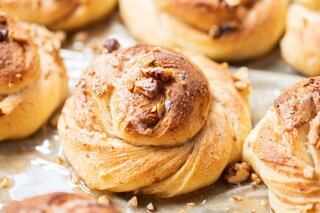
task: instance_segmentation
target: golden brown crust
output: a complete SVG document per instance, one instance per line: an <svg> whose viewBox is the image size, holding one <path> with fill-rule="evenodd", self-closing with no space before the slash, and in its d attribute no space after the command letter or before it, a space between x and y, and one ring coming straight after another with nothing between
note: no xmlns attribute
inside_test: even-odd
<svg viewBox="0 0 320 213"><path fill-rule="evenodd" d="M60 46L60 41L56 36L39 26L27 24L7 16L1 11L0 18L0 61L1 65L0 72L0 141L7 139L13 139L25 137L36 131L48 118L51 114L65 98L68 90L67 85L67 80L65 67L59 54Z"/></svg>
<svg viewBox="0 0 320 213"><path fill-rule="evenodd" d="M138 39L151 44L172 47L179 46L197 51L203 53L216 60L225 61L237 61L246 60L261 56L273 48L281 36L284 30L286 13L288 4L288 0L275 1L265 0L246 0L242 1L226 0L222 1L218 0L155 0L120 0L120 11L125 23L133 35ZM145 25L141 25L142 21Z"/></svg>
<svg viewBox="0 0 320 213"><path fill-rule="evenodd" d="M84 81L81 84L80 95L84 95L88 90L93 92L96 96L100 97L110 104L111 109L110 114L112 118L113 129L115 136L137 145L175 145L184 143L186 139L193 137L202 127L207 117L211 95L208 87L208 83L203 74L184 57L181 55L162 49L144 45L139 45L110 55L103 55L89 68L89 72L83 77ZM78 122L82 120L80 116ZM95 117L99 117L98 113Z"/></svg>
<svg viewBox="0 0 320 213"><path fill-rule="evenodd" d="M23 27L23 26L13 19L7 19L3 16L0 17L2 21L1 26L1 30L3 38L0 43L0 60L1 64L0 73L0 94L7 94L16 92L29 84L34 80L37 79L40 73L39 70L39 57L36 48L35 44L28 38L24 35L28 33ZM25 37L25 38L21 38L21 35Z"/></svg>
<svg viewBox="0 0 320 213"><path fill-rule="evenodd" d="M99 203L92 199L82 195L78 195L67 193L59 192L61 193L53 193L44 195L40 195L29 198L19 202L15 202L11 204L6 208L5 207L4 213L32 213L36 212L49 213L118 213L119 211L115 209L115 208L110 202L109 204Z"/></svg>
<svg viewBox="0 0 320 213"><path fill-rule="evenodd" d="M229 0L225 1L217 0L195 0L191 1L187 0L157 0L157 4L158 4L160 8L181 20L203 31L208 32L212 26L220 26L228 22L234 22L241 23L244 19L248 12L248 11L254 2L254 0L247 0L235 1ZM188 15L186 15L186 11L188 11Z"/></svg>
<svg viewBox="0 0 320 213"><path fill-rule="evenodd" d="M299 3L310 9L315 10L319 10L320 8L320 1L318 0L295 0L295 2Z"/></svg>
<svg viewBox="0 0 320 213"><path fill-rule="evenodd" d="M7 12L10 15L16 16L25 21L38 23L45 25L53 29L58 30L73 30L82 27L100 19L107 15L112 10L116 3L116 0L67 0L69 1L61 0L1 0L0 3L1 8Z"/></svg>
<svg viewBox="0 0 320 213"><path fill-rule="evenodd" d="M268 113L247 138L244 147L244 159L252 165L269 188L269 198L272 208L277 212L318 212L320 209L320 177L319 173L320 159L319 141L320 113L320 77L306 79L294 85L286 90L276 99L274 107L271 108Z"/></svg>
<svg viewBox="0 0 320 213"><path fill-rule="evenodd" d="M63 142L64 151L69 161L90 188L108 190L117 192L139 190L144 193L168 197L189 192L211 184L216 181L227 164L238 160L244 138L250 129L250 118L246 100L248 95L241 96L235 88L233 80L227 71L203 56L185 51L179 50L174 51L149 45L137 45L130 48L99 56L83 75L73 94L67 101L58 125L59 133ZM209 86L208 75L211 82Z"/></svg>
<svg viewBox="0 0 320 213"><path fill-rule="evenodd" d="M310 76L316 76L320 74L320 15L319 11L310 9L299 4L295 3L290 6L288 13L287 20L287 31L280 44L281 48L281 54L284 60L298 71L305 75Z"/></svg>

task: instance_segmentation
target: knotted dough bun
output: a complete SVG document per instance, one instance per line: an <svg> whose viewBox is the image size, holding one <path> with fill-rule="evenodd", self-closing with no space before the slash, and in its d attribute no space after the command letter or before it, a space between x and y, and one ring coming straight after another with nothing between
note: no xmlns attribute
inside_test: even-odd
<svg viewBox="0 0 320 213"><path fill-rule="evenodd" d="M234 81L226 69L221 67L210 60L198 54L182 51L185 56L180 53L166 49L147 45L138 45L130 48L99 56L84 73L71 97L67 100L58 124L59 134L62 140L65 154L72 166L88 186L92 189L107 190L117 192L139 190L143 193L156 194L162 197L169 197L189 192L214 183L219 177L226 165L240 159L242 144L251 127L249 111L247 101L249 82L238 77L236 81L243 85L242 92L238 92L234 85Z"/></svg>
<svg viewBox="0 0 320 213"><path fill-rule="evenodd" d="M281 94L275 101L274 105L260 122L249 135L244 145L243 158L250 163L268 187L270 204L272 209L276 212L282 213L291 212L320 212L320 115L320 77L315 77L300 82L290 87Z"/></svg>
<svg viewBox="0 0 320 213"><path fill-rule="evenodd" d="M313 7L309 8L304 6L304 5L308 6L307 3L303 5L297 3L292 4L289 9L287 19L287 30L285 35L281 42L281 53L283 58L287 63L295 68L300 72L305 75L310 76L316 76L320 74L320 10L313 10L317 4L320 9L320 1L307 1L310 2L314 2Z"/></svg>
<svg viewBox="0 0 320 213"><path fill-rule="evenodd" d="M120 12L125 23L134 37L141 41L152 44L170 47L178 46L198 51L216 60L223 61L241 61L259 57L271 50L277 43L284 31L288 0L180 0L120 0Z"/></svg>
<svg viewBox="0 0 320 213"><path fill-rule="evenodd" d="M0 141L7 139L18 139L28 136L33 133L42 125L43 125L56 108L63 102L67 95L68 89L66 71L62 60L59 55L60 45L60 40L53 34L42 27L21 22L15 19L8 17L2 12L0 14L0 118Z"/></svg>
<svg viewBox="0 0 320 213"><path fill-rule="evenodd" d="M16 16L25 21L32 22L45 25L52 29L59 30L74 30L82 27L98 20L104 17L110 13L116 4L117 0L0 0L0 7L4 10L10 15Z"/></svg>

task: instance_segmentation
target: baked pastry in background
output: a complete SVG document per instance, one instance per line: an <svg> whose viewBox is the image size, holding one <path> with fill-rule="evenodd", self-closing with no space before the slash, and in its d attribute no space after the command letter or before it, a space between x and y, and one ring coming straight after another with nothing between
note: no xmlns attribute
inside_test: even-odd
<svg viewBox="0 0 320 213"><path fill-rule="evenodd" d="M10 15L16 16L23 20L40 24L48 26L50 29L59 30L68 30L66 31L74 30L89 24L98 20L108 15L112 10L116 4L118 0L0 0L0 7L4 10Z"/></svg>
<svg viewBox="0 0 320 213"><path fill-rule="evenodd" d="M67 100L58 124L58 129L63 145L65 155L73 167L90 189L105 190L116 192L132 191L137 190L142 193L153 194L163 197L170 197L196 190L214 183L227 165L240 160L243 141L251 128L250 116L247 99L250 85L246 78L240 75L232 77L225 68L198 54L180 50L174 51L154 46L144 45L137 45L130 48L99 56L83 74L71 97ZM105 46L110 50L115 43L114 41Z"/></svg>
<svg viewBox="0 0 320 213"><path fill-rule="evenodd" d="M60 40L53 34L41 26L28 24L7 16L1 12L0 15L0 141L7 139L17 139L26 137L33 133L43 125L57 107L63 102L67 95L68 89L66 71L62 60L59 55L60 45Z"/></svg>
<svg viewBox="0 0 320 213"><path fill-rule="evenodd" d="M292 86L286 90L275 100L274 105L260 122L249 135L244 145L243 155L243 159L251 164L254 169L260 176L267 186L271 208L276 212L282 213L291 212L309 212L311 213L320 212L320 144L320 77L314 77L300 82Z"/></svg>
<svg viewBox="0 0 320 213"><path fill-rule="evenodd" d="M81 195L72 194L70 193L60 192L58 193L53 193L44 195L40 195L29 198L19 202L14 202L10 204L6 209L5 207L4 213L34 213L38 212L45 213L120 213L111 203L100 203L88 197Z"/></svg>
<svg viewBox="0 0 320 213"><path fill-rule="evenodd" d="M318 0L295 0L295 2L299 3L305 6L306 7L307 7L316 11L316 10L320 10L320 1Z"/></svg>
<svg viewBox="0 0 320 213"><path fill-rule="evenodd" d="M281 42L281 53L283 58L288 64L292 66L298 71L305 75L309 76L313 76L320 75L320 6L320 2L315 0L304 1L300 0L303 4L294 3L290 6L287 19L287 30L285 35Z"/></svg>
<svg viewBox="0 0 320 213"><path fill-rule="evenodd" d="M241 61L259 57L271 50L276 45L284 30L286 13L289 0L183 0L120 0L120 11L122 18L134 37L141 41L152 44L170 47L179 46L197 51L219 61Z"/></svg>

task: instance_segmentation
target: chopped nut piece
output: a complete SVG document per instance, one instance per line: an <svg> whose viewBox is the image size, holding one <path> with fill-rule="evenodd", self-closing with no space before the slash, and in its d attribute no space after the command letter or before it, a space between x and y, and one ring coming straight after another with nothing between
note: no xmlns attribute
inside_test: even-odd
<svg viewBox="0 0 320 213"><path fill-rule="evenodd" d="M0 31L0 42L5 41L7 39L9 31L7 29L3 28L1 28Z"/></svg>
<svg viewBox="0 0 320 213"><path fill-rule="evenodd" d="M10 187L11 183L10 183L9 179L5 178L1 181L0 186L0 188L6 188Z"/></svg>
<svg viewBox="0 0 320 213"><path fill-rule="evenodd" d="M250 184L252 187L256 187L257 186L262 182L258 175L256 173L252 173L251 176L251 180L254 181Z"/></svg>
<svg viewBox="0 0 320 213"><path fill-rule="evenodd" d="M157 105L154 105L151 110L152 114L153 113L157 111Z"/></svg>
<svg viewBox="0 0 320 213"><path fill-rule="evenodd" d="M179 76L180 80L184 80L182 81L186 80L186 76L182 74L179 74Z"/></svg>
<svg viewBox="0 0 320 213"><path fill-rule="evenodd" d="M147 206L147 210L151 211L155 211L156 209L153 203L151 201Z"/></svg>
<svg viewBox="0 0 320 213"><path fill-rule="evenodd" d="M241 162L243 163L237 163L232 166L227 170L227 175L226 173L225 178L229 183L236 184L241 182L247 180L250 175L251 168L249 164L245 162Z"/></svg>
<svg viewBox="0 0 320 213"><path fill-rule="evenodd" d="M14 76L17 78L21 78L23 76L21 75L23 74L19 73Z"/></svg>
<svg viewBox="0 0 320 213"><path fill-rule="evenodd" d="M134 82L130 81L128 81L127 83L126 81L126 86L128 90L132 92L134 88Z"/></svg>
<svg viewBox="0 0 320 213"><path fill-rule="evenodd" d="M241 67L237 72L232 75L233 81L234 79L234 84L237 90L238 89L239 91L248 90L250 87L250 82L248 76L248 68L246 67Z"/></svg>
<svg viewBox="0 0 320 213"><path fill-rule="evenodd" d="M109 53L110 53L119 49L120 47L120 43L115 39L108 39L104 44L103 46L107 49Z"/></svg>
<svg viewBox="0 0 320 213"><path fill-rule="evenodd" d="M157 80L160 80L165 82L171 80L173 75L173 71L170 69L165 69L161 67L151 67L153 68L147 67L149 68L141 68L141 70L144 76L149 77L151 77Z"/></svg>
<svg viewBox="0 0 320 213"><path fill-rule="evenodd" d="M132 207L137 208L138 206L138 201L136 196L133 196L128 202L128 204Z"/></svg>
<svg viewBox="0 0 320 213"><path fill-rule="evenodd" d="M109 198L105 195L103 195L99 197L98 200L99 203L108 204L111 202Z"/></svg>
<svg viewBox="0 0 320 213"><path fill-rule="evenodd" d="M163 101L159 101L161 102L158 102L156 106L157 110L157 113L159 118L163 118L162 117L165 110L165 107Z"/></svg>
<svg viewBox="0 0 320 213"><path fill-rule="evenodd" d="M239 201L243 201L243 197L241 196L233 196L231 199L232 202Z"/></svg>
<svg viewBox="0 0 320 213"><path fill-rule="evenodd" d="M197 205L193 202L189 202L188 204L187 202L187 206L195 206Z"/></svg>
<svg viewBox="0 0 320 213"><path fill-rule="evenodd" d="M202 201L202 204L206 204L207 202L206 198L205 200Z"/></svg>
<svg viewBox="0 0 320 213"><path fill-rule="evenodd" d="M135 82L134 92L142 94L150 98L154 98L158 93L158 85L157 81L151 78L147 78L149 79L143 79Z"/></svg>

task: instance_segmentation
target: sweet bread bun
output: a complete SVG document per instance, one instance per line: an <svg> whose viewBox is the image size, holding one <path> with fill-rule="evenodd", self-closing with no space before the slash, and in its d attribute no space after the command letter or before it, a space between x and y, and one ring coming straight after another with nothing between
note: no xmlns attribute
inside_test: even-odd
<svg viewBox="0 0 320 213"><path fill-rule="evenodd" d="M70 0L66 1L52 0L0 0L0 7L4 10L10 15L16 16L25 21L37 23L45 25L52 29L57 30L73 30L82 27L100 19L104 17L111 12L115 5L118 0Z"/></svg>
<svg viewBox="0 0 320 213"><path fill-rule="evenodd" d="M271 208L276 212L282 213L291 212L308 212L313 213L320 212L320 144L320 77L315 77L300 82L292 86L286 90L275 100L274 105L260 122L249 135L244 145L243 155L243 159L251 164L267 186L269 191L269 197Z"/></svg>
<svg viewBox="0 0 320 213"><path fill-rule="evenodd" d="M40 195L29 198L19 202L14 202L4 209L4 213L35 213L39 212L44 213L119 213L111 203L99 203L92 199L85 196L68 193L61 192L59 193L53 193L44 195Z"/></svg>
<svg viewBox="0 0 320 213"><path fill-rule="evenodd" d="M260 0L258 1L252 0L163 0L120 0L120 11L122 18L134 37L141 41L156 45L161 45L169 47L179 46L197 51L219 61L241 61L259 57L271 50L276 45L284 30L285 18L287 10L288 0Z"/></svg>
<svg viewBox="0 0 320 213"><path fill-rule="evenodd" d="M295 0L295 2L299 3L305 6L306 7L307 7L314 10L320 10L320 0Z"/></svg>
<svg viewBox="0 0 320 213"><path fill-rule="evenodd" d="M33 133L42 125L43 125L55 109L63 102L67 95L68 89L66 71L62 60L59 55L60 45L60 40L53 34L42 27L21 22L15 19L6 16L4 13L0 12L0 111L0 141L7 139L18 139L28 136Z"/></svg>
<svg viewBox="0 0 320 213"><path fill-rule="evenodd" d="M84 73L73 93L64 106L58 125L59 134L63 143L65 155L75 170L91 189L106 190L117 192L138 190L143 193L150 194L155 194L162 197L169 197L189 192L214 183L228 164L237 161L241 156L242 144L251 127L247 98L250 83L238 76L236 82L243 87L239 93L235 87L234 80L225 68L200 55L180 50L173 51L155 46L139 45L130 48L99 56Z"/></svg>
<svg viewBox="0 0 320 213"><path fill-rule="evenodd" d="M281 42L281 53L284 60L303 74L309 76L315 76L320 74L320 10L312 10L299 4L295 3L290 6L287 19L287 31L284 37ZM320 3L318 3L318 4L320 8Z"/></svg>

